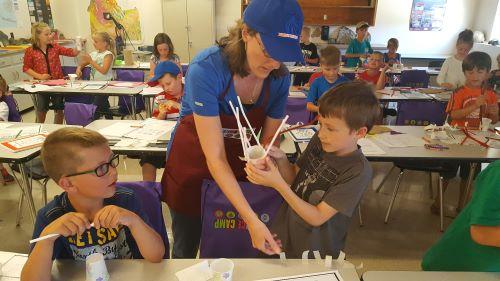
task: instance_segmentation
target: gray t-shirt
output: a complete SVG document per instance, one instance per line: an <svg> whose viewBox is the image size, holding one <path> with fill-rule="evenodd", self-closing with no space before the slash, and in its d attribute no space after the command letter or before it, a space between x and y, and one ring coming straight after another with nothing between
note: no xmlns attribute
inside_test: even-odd
<svg viewBox="0 0 500 281"><path fill-rule="evenodd" d="M312 139L306 150L296 163L300 169L291 187L294 192L304 200L315 206L323 201L339 212L322 225L318 227L314 227L305 222L286 202L281 206L275 217L270 231L277 234L283 245L283 250L289 258L300 258L303 251L310 251L319 250L322 256L331 255L335 258L344 247L348 228L354 211L367 187L372 177L371 165L359 149L348 155L340 157L332 153L328 153L323 150L317 134Z"/></svg>

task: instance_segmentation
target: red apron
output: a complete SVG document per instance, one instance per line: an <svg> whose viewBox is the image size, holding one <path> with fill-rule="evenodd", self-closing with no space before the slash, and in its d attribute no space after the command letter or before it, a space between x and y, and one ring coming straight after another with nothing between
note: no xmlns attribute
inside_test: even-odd
<svg viewBox="0 0 500 281"><path fill-rule="evenodd" d="M196 130L193 114L182 117L177 128L171 145L169 154L161 181L163 190L162 200L172 209L176 212L186 215L193 216L201 216L201 188L203 179L213 179L209 171L206 161ZM238 156L243 156L243 152L241 142L239 138L238 129L236 118L232 115L221 113L220 118L223 131L231 130L233 136L237 136L237 138L231 137L231 134L224 134L224 143L227 160L237 180L242 181L246 181L246 174L244 170L245 162L239 159ZM254 106L246 112L248 118L257 133L263 127L266 117L266 108L269 100L270 90L270 81L269 78L264 81L262 101L259 106ZM226 88L219 96L219 101L223 100L229 90L232 83L232 78Z"/></svg>

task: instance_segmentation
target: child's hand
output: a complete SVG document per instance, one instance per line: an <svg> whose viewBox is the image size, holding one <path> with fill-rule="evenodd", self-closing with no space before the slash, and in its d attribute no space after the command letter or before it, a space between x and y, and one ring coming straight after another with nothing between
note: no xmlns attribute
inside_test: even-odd
<svg viewBox="0 0 500 281"><path fill-rule="evenodd" d="M75 74L76 74L78 79L80 79L82 76L82 70L79 68L77 68L75 72Z"/></svg>
<svg viewBox="0 0 500 281"><path fill-rule="evenodd" d="M453 84L449 83L442 83L441 86L442 87L446 89L449 89L450 90L454 88Z"/></svg>
<svg viewBox="0 0 500 281"><path fill-rule="evenodd" d="M89 64L92 60L89 54L85 53L86 54L82 54L80 57L80 63L83 64Z"/></svg>
<svg viewBox="0 0 500 281"><path fill-rule="evenodd" d="M287 160L288 162L288 159L284 151L283 151L279 148L273 145L269 150L268 154L270 157L278 162L283 160ZM270 146L268 145L270 144L266 145L266 149Z"/></svg>
<svg viewBox="0 0 500 281"><path fill-rule="evenodd" d="M133 225L138 217L136 214L128 210L119 207L114 205L109 205L104 207L96 213L93 221L95 229L104 228L115 228L121 225L127 226L129 227Z"/></svg>
<svg viewBox="0 0 500 281"><path fill-rule="evenodd" d="M487 104L486 97L485 95L480 95L480 97L479 95L475 101L476 106L479 107L483 105L486 105Z"/></svg>
<svg viewBox="0 0 500 281"><path fill-rule="evenodd" d="M41 74L39 78L39 80L47 80L51 79L51 75L49 74Z"/></svg>
<svg viewBox="0 0 500 281"><path fill-rule="evenodd" d="M271 158L266 157L267 170L262 170L257 168L251 163L247 163L245 170L247 174L247 179L251 182L255 184L271 187L279 191L281 189L288 186L288 185L283 178L280 173L277 167L273 162Z"/></svg>
<svg viewBox="0 0 500 281"><path fill-rule="evenodd" d="M383 68L382 69L382 73L388 72L386 71L390 69L390 68L389 64L385 64Z"/></svg>
<svg viewBox="0 0 500 281"><path fill-rule="evenodd" d="M42 232L40 236L44 236L50 234L59 234L65 237L76 235L82 235L84 231L91 228L90 223L86 216L83 213L69 212L55 220L46 227Z"/></svg>

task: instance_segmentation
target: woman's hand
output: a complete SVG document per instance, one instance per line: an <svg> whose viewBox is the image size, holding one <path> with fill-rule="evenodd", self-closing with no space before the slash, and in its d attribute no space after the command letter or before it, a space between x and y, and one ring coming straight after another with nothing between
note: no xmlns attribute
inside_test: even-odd
<svg viewBox="0 0 500 281"><path fill-rule="evenodd" d="M275 235L272 235L264 223L257 219L255 221L248 224L248 230L250 234L252 241L252 246L268 255L279 254L281 251L281 246L280 248L281 241L275 239Z"/></svg>

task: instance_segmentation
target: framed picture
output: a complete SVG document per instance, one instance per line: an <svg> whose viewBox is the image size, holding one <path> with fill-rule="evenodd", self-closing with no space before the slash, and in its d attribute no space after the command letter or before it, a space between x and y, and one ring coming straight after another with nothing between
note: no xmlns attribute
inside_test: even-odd
<svg viewBox="0 0 500 281"><path fill-rule="evenodd" d="M409 29L411 31L439 31L442 29L446 7L446 0L413 0L412 8L410 16Z"/></svg>

